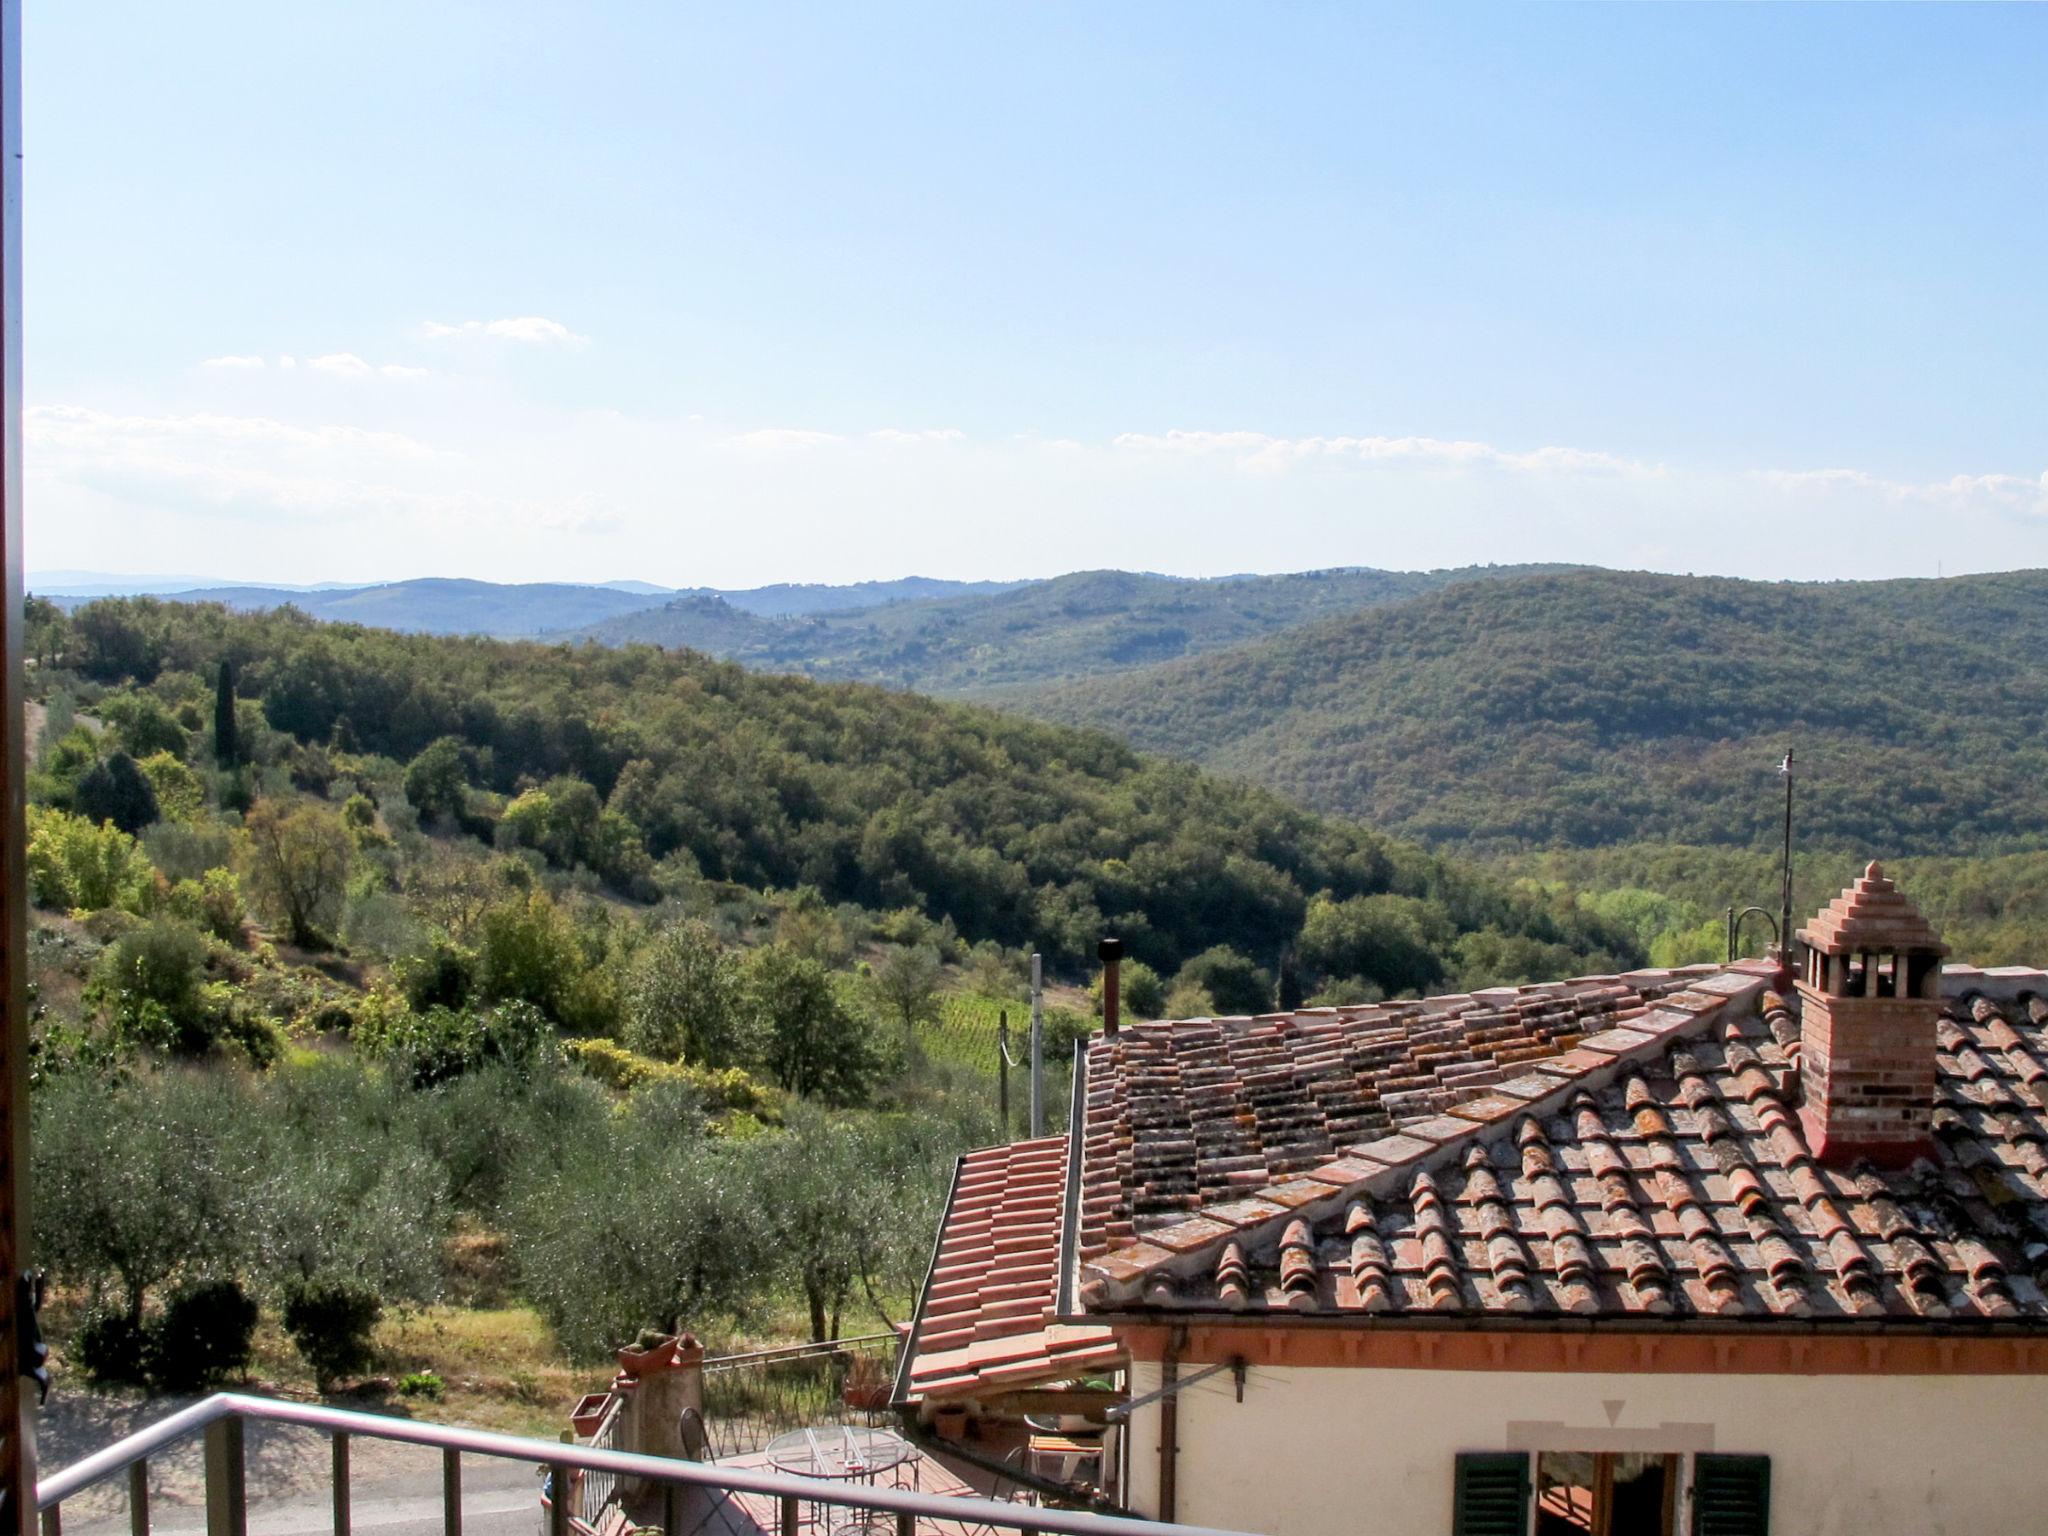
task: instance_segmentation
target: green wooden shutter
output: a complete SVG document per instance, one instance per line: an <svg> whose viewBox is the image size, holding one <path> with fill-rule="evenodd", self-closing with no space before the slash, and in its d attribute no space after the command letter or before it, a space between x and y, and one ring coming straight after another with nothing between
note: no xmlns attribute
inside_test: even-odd
<svg viewBox="0 0 2048 1536"><path fill-rule="evenodd" d="M1528 1455L1521 1453L1475 1452L1457 1454L1453 1536L1527 1536L1530 1484Z"/></svg>
<svg viewBox="0 0 2048 1536"><path fill-rule="evenodd" d="M1701 1454L1695 1457L1691 1536L1767 1536L1770 1496L1770 1458L1758 1455Z"/></svg>

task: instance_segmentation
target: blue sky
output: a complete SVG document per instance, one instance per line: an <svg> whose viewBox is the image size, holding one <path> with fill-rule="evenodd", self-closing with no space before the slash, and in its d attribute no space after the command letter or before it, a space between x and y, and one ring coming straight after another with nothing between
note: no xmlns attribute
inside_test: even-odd
<svg viewBox="0 0 2048 1536"><path fill-rule="evenodd" d="M2048 91L2048 8L949 6L245 4L28 6L25 39L30 565L307 581L435 574L703 583L1038 574L1104 564L1202 574L1357 563L1408 567L1546 558L1756 575L1878 575L2048 565Z"/></svg>

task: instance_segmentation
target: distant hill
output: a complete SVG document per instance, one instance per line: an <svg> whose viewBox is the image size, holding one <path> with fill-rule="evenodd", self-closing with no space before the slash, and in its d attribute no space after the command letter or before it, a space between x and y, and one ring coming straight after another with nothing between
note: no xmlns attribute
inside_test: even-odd
<svg viewBox="0 0 2048 1536"><path fill-rule="evenodd" d="M685 588L679 595L716 597L745 612L767 616L799 616L867 609L886 605L985 596L1029 585L1023 581L957 581L913 576L889 581L869 581L840 585L783 583L749 589Z"/></svg>
<svg viewBox="0 0 2048 1536"><path fill-rule="evenodd" d="M1050 719L1110 727L1142 749L1163 751L1275 787L1307 804L1437 843L1498 850L1656 842L1757 845L1772 841L1780 812L1776 766L1787 746L1797 749L1801 843L1897 852L1955 853L2048 847L2048 572L1818 586L1584 571L1457 585L1215 653L1040 692L1011 702Z"/></svg>
<svg viewBox="0 0 2048 1536"><path fill-rule="evenodd" d="M800 672L828 679L867 681L945 695L999 698L1008 692L1206 653L1331 615L1407 598L1456 584L1522 574L1532 567L1474 567L1426 573L1352 569L1203 580L1116 571L1083 572L983 593L778 619L748 613L730 596L722 603L694 595L597 623L586 634L608 645L642 643L699 650L760 669Z"/></svg>
<svg viewBox="0 0 2048 1536"><path fill-rule="evenodd" d="M30 589L69 610L104 596L149 595L184 602L218 602L240 611L257 612L290 604L323 621L361 623L405 632L486 635L499 638L555 637L676 600L687 605L707 600L729 604L736 612L769 617L798 616L1004 592L1025 583L953 581L919 577L831 586L786 583L747 589L679 589L626 580L595 584L555 583L505 584L454 578L427 578L354 586L333 584L269 586L192 577L116 577L94 572L53 572L30 581Z"/></svg>
<svg viewBox="0 0 2048 1536"><path fill-rule="evenodd" d="M370 586L306 590L235 585L168 592L166 598L185 603L218 602L238 611L255 612L291 605L322 621L356 623L403 631L436 634L479 634L511 639L556 635L666 600L667 593L644 594L607 587L556 583L510 585L451 578L428 578ZM57 594L52 599L66 609L74 609L92 598Z"/></svg>

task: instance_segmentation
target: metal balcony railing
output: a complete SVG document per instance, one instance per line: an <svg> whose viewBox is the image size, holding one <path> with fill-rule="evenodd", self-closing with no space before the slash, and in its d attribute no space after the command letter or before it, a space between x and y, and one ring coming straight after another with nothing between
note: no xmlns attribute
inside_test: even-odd
<svg viewBox="0 0 2048 1536"><path fill-rule="evenodd" d="M878 1334L709 1358L704 1362L703 1413L715 1456L722 1458L754 1452L787 1430L859 1415L878 1423L878 1413L887 1407L899 1340L894 1332ZM854 1402L852 1389L863 1382L875 1389L871 1402Z"/></svg>
<svg viewBox="0 0 2048 1536"><path fill-rule="evenodd" d="M462 1536L462 1463L465 1455L508 1459L548 1469L548 1488L560 1492L605 1476L619 1483L640 1479L659 1490L663 1536L715 1532L722 1536L792 1536L814 1521L820 1531L856 1530L874 1536L936 1536L1012 1532L1025 1536L1240 1536L1229 1532L977 1498L963 1498L657 1457L587 1445L559 1443L237 1394L217 1394L42 1480L36 1492L44 1536L60 1536L63 1502L87 1488L125 1474L129 1488L131 1536L149 1536L148 1460L194 1434L203 1435L207 1536L247 1536L249 1502L244 1451L244 1426L251 1420L294 1426L329 1435L333 1448L332 1510L334 1536L350 1536L350 1441L361 1436L441 1450L444 1536ZM591 1530L572 1497L549 1497L542 1512L538 1491L536 1514L548 1536L576 1536ZM774 1513L771 1525L748 1513L741 1496Z"/></svg>

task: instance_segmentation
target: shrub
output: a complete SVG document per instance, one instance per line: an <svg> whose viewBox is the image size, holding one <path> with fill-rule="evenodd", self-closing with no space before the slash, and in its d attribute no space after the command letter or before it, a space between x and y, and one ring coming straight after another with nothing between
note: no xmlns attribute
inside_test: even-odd
<svg viewBox="0 0 2048 1536"><path fill-rule="evenodd" d="M283 1325L298 1351L314 1372L318 1389L324 1393L338 1380L367 1372L374 1359L370 1335L382 1312L382 1300L372 1288L353 1280L330 1278L298 1281L288 1287L283 1308Z"/></svg>
<svg viewBox="0 0 2048 1536"><path fill-rule="evenodd" d="M143 1385L146 1381L150 1350L146 1330L123 1313L112 1309L98 1309L89 1314L74 1333L69 1348L69 1360L89 1381L106 1385Z"/></svg>
<svg viewBox="0 0 2048 1536"><path fill-rule="evenodd" d="M212 1003L202 987L206 955L205 941L190 926L172 919L154 919L115 941L100 962L100 985L109 992L120 1027L141 1043L187 1056L201 1054L212 1045L218 1023Z"/></svg>
<svg viewBox="0 0 2048 1536"><path fill-rule="evenodd" d="M157 752L142 759L137 765L152 790L160 818L172 822L188 822L199 819L204 809L204 786L198 775L179 758L168 752Z"/></svg>
<svg viewBox="0 0 2048 1536"><path fill-rule="evenodd" d="M389 1059L396 1074L415 1089L427 1089L455 1079L487 1062L500 1062L523 1074L556 1058L557 1042L552 1024L535 1006L513 1001L488 1009L457 1010L443 1007L366 1010L354 1037L360 1050Z"/></svg>
<svg viewBox="0 0 2048 1536"><path fill-rule="evenodd" d="M397 1389L401 1397L439 1400L444 1393L444 1380L430 1368L406 1373L399 1381Z"/></svg>
<svg viewBox="0 0 2048 1536"><path fill-rule="evenodd" d="M58 810L31 805L26 813L29 837L26 855L31 889L37 903L53 908L94 910L117 907L138 913L146 906L152 887L150 864L135 839L117 828Z"/></svg>
<svg viewBox="0 0 2048 1536"><path fill-rule="evenodd" d="M243 1372L249 1362L258 1314L257 1305L233 1279L218 1279L186 1285L173 1293L156 1323L149 1330L148 1365L151 1383L163 1391L194 1392Z"/></svg>
<svg viewBox="0 0 2048 1536"><path fill-rule="evenodd" d="M1155 970L1140 960L1124 960L1120 974L1120 1011L1125 1021L1153 1020L1163 1016L1166 994L1165 983ZM1096 1016L1101 1016L1103 1005L1103 974L1098 972L1090 986Z"/></svg>
<svg viewBox="0 0 2048 1536"><path fill-rule="evenodd" d="M691 1090L708 1113L721 1114L736 1112L778 1118L782 1099L774 1089L740 1068L707 1068L646 1057L601 1037L565 1041L564 1048L569 1060L597 1082L625 1093L658 1085L677 1084Z"/></svg>
<svg viewBox="0 0 2048 1536"><path fill-rule="evenodd" d="M170 914L203 930L223 942L239 944L244 937L243 929L245 910L238 878L226 868L206 871L202 878L181 880L171 888L167 904Z"/></svg>

